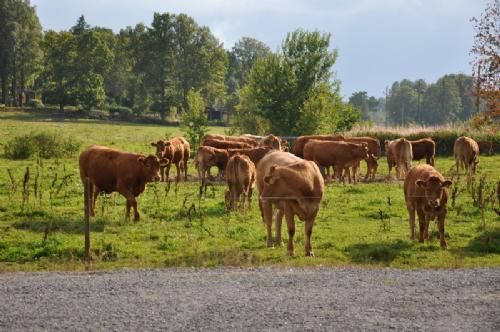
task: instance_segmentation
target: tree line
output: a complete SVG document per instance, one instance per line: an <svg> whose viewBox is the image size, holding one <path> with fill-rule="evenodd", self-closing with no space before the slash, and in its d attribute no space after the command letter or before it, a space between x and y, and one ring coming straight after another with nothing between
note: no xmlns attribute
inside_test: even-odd
<svg viewBox="0 0 500 332"><path fill-rule="evenodd" d="M69 104L84 110L100 109L135 115L156 114L163 118L189 119L199 127L203 126L200 107L210 106L233 114L231 123L240 130L260 134L271 132L281 135L295 135L348 130L357 120L379 120L382 109L385 121L395 124L424 123L440 123L466 119L477 111L478 103L471 96L472 78L465 75L446 75L431 85L422 80L394 82L385 99L370 97L363 91L354 93L346 103L340 95L341 82L333 78L333 68L339 52L330 48L331 34L298 29L287 34L280 48L274 52L262 42L249 37L243 37L229 50L213 35L208 27L201 26L187 14L155 13L150 26L140 23L133 27L125 27L117 33L105 27L90 26L81 15L73 26L63 31L43 31L35 10L28 0L0 0L0 63L1 103L14 106L22 106L22 94L29 90L41 92L42 100L32 100L34 104L58 105L62 112ZM195 113L190 117L185 114L191 111Z"/></svg>

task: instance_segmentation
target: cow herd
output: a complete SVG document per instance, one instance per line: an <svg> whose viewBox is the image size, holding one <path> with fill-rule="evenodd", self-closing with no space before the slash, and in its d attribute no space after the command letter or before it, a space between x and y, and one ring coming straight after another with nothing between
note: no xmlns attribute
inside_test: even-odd
<svg viewBox="0 0 500 332"><path fill-rule="evenodd" d="M218 177L226 179L228 188L225 196L228 209L243 209L251 205L252 193L256 185L259 193L258 202L262 218L266 226L268 246L281 245L281 224L284 215L288 232L287 254L294 255L293 239L295 232L294 215L305 222L305 252L307 256L313 255L311 243L312 228L323 196L325 178L345 183L345 178L354 183L359 176L360 162L365 161L368 168L364 181L374 180L381 154L381 145L378 139L370 137L345 137L341 135L319 135L301 136L296 139L289 154L288 141L273 135L263 137L251 135L234 136L205 135L193 159L200 182L200 196L205 188L210 177L210 167L218 167ZM168 181L171 164L176 166L176 182L188 179L188 161L191 156L190 145L182 136L167 140L159 140L150 144L156 148L155 153L146 156L95 145L91 146L81 153L79 158L80 174L82 181L88 178L90 185L89 191L91 196L90 215L94 215L96 198L100 192L118 192L126 198L126 218L129 218L131 206L134 210L134 222L140 219L136 199L145 189L146 183L156 181ZM437 217L441 248L446 249L447 245L444 235L444 224L447 208L448 191L451 181L445 179L439 171L434 168L435 158L435 142L430 138L411 141L403 138L384 142L390 178L392 168L395 167L397 179L404 180L404 196L409 216L410 234L412 240L415 236L415 215L419 220L419 238L421 242L427 239L429 222ZM454 144L454 155L458 172L460 166L473 174L478 163L479 145L471 138L459 137ZM412 160L425 159L427 164L411 167ZM273 215L275 219L275 237L272 236ZM320 172L320 167L326 169L326 176ZM330 177L330 167L334 170Z"/></svg>

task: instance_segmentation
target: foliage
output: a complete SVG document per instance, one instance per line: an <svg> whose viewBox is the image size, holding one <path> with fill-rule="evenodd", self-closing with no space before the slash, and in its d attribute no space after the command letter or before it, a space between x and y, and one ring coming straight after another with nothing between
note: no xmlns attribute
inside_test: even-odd
<svg viewBox="0 0 500 332"><path fill-rule="evenodd" d="M31 132L27 134L13 137L13 138L5 143L4 148L4 157L10 159L27 159L36 155L42 158L48 159L51 158L58 158L72 155L79 150L80 144L72 139L71 138L63 137L55 133L43 132Z"/></svg>
<svg viewBox="0 0 500 332"><path fill-rule="evenodd" d="M332 101L325 105L326 101L333 100L338 92L338 82L331 83L331 68L335 62L337 55L337 51L330 52L328 49L331 35L298 30L288 34L283 44L281 52L277 54L272 54L255 62L249 75L248 88L245 93L246 101L239 106L240 112L244 105L255 105L257 110L256 115L269 121L271 132L280 135L301 135L301 129L311 118L312 104L321 105L322 109L313 111L323 116L325 121L329 122L328 119L334 112ZM312 128L308 126L307 131L317 131L319 128ZM309 98L317 99L311 101L306 105Z"/></svg>
<svg viewBox="0 0 500 332"><path fill-rule="evenodd" d="M206 128L208 119L205 110L205 104L201 95L199 91L192 90L187 94L188 110L184 114L182 118L182 126L187 136L193 150L193 151L197 151L203 136L205 135L207 128Z"/></svg>
<svg viewBox="0 0 500 332"><path fill-rule="evenodd" d="M37 99L31 99L27 104L27 106L34 108L40 108L44 107L44 106L41 100Z"/></svg>
<svg viewBox="0 0 500 332"><path fill-rule="evenodd" d="M361 114L361 120L370 120L370 114L376 112L379 102L376 98L372 96L368 97L367 92L365 91L359 91L353 93L351 97L349 97L349 103L355 107Z"/></svg>
<svg viewBox="0 0 500 332"><path fill-rule="evenodd" d="M475 57L473 64L473 75L476 85L476 93L478 97L482 97L486 99L488 103L488 109L492 112L499 112L500 108L500 78L499 74L500 68L500 0L492 0L486 7L480 18L471 18L474 24L475 34L474 43L471 52Z"/></svg>

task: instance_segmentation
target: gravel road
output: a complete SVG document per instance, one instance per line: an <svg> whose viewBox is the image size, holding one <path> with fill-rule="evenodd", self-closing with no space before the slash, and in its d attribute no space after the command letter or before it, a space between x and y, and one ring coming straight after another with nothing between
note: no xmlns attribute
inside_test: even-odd
<svg viewBox="0 0 500 332"><path fill-rule="evenodd" d="M94 331L199 331L273 331L277 330L350 331L412 330L427 331L500 331L500 269L427 270L365 269L353 268L331 269L284 269L272 268L254 269L220 268L207 269L123 270L115 272L77 273L12 273L0 274L0 331L41 331L45 330Z"/></svg>

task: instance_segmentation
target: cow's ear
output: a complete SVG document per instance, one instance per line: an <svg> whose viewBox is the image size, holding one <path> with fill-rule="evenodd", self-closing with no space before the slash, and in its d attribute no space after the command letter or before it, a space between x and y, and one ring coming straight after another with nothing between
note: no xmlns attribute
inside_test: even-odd
<svg viewBox="0 0 500 332"><path fill-rule="evenodd" d="M156 142L155 142L151 142L151 146L155 146L156 148L157 144Z"/></svg>
<svg viewBox="0 0 500 332"><path fill-rule="evenodd" d="M171 144L171 142L170 141L166 141L165 144L165 146L170 146Z"/></svg>
<svg viewBox="0 0 500 332"><path fill-rule="evenodd" d="M143 156L139 156L137 159L139 162L144 163L145 162L145 158Z"/></svg>
<svg viewBox="0 0 500 332"><path fill-rule="evenodd" d="M426 182L422 180L420 180L420 179L415 182L415 183L418 187L425 188L426 186Z"/></svg>
<svg viewBox="0 0 500 332"><path fill-rule="evenodd" d="M445 181L441 183L442 187L446 187L447 188L451 186L452 185L452 181L448 180L445 180Z"/></svg>

